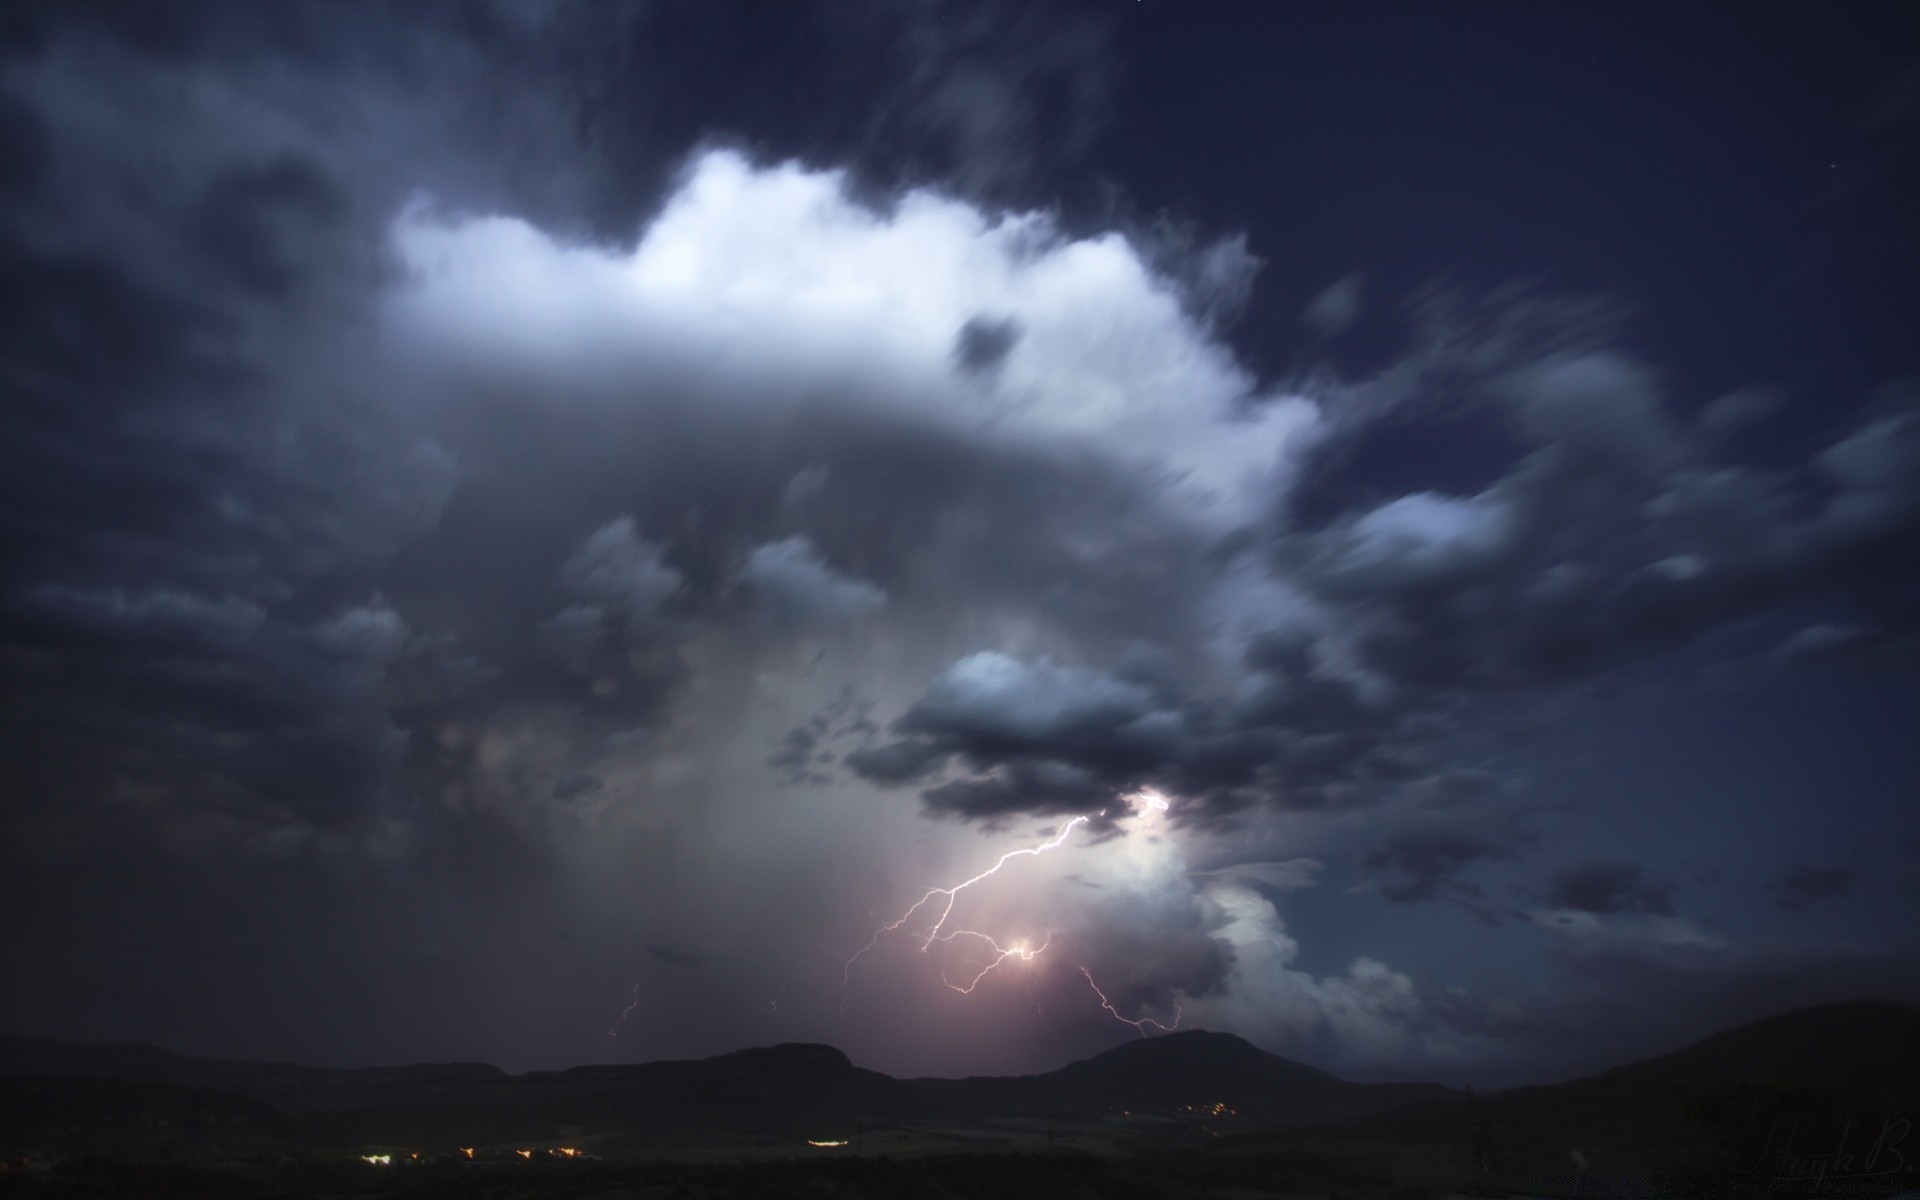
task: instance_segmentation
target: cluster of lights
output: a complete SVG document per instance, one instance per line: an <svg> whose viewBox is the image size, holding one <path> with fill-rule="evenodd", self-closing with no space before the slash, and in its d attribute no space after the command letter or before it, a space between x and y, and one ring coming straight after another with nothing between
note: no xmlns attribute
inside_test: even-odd
<svg viewBox="0 0 1920 1200"><path fill-rule="evenodd" d="M567 1160L592 1157L578 1147L564 1146L541 1149L535 1148L519 1148L512 1151L513 1155L530 1162L536 1155ZM394 1161L393 1153L360 1154L361 1161L378 1166L391 1166ZM476 1147L457 1147L457 1152L468 1160L474 1160L476 1156ZM407 1157L407 1161L418 1162L421 1158L420 1152L412 1152Z"/></svg>
<svg viewBox="0 0 1920 1200"><path fill-rule="evenodd" d="M1211 1104L1191 1105L1184 1106L1184 1111L1200 1115L1217 1117L1237 1115L1235 1110L1223 1102L1215 1102Z"/></svg>
<svg viewBox="0 0 1920 1200"><path fill-rule="evenodd" d="M390 1153L360 1155L362 1161L379 1166L391 1166L394 1158ZM419 1162L421 1155L417 1152L413 1152L408 1155L408 1162Z"/></svg>

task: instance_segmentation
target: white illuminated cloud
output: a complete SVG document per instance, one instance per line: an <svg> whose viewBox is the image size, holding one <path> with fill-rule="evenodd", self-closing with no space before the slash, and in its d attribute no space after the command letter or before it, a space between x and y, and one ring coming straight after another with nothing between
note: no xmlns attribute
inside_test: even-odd
<svg viewBox="0 0 1920 1200"><path fill-rule="evenodd" d="M1068 239L1044 213L998 214L928 191L908 191L883 213L849 199L843 174L790 164L758 168L736 153L714 150L695 159L662 210L631 248L569 244L515 217L449 215L418 204L400 216L392 235L408 278L389 306L393 327L420 348L481 378L540 387L592 388L631 404L674 393L753 407L847 404L880 409L893 417L1051 452L1101 456L1153 476L1176 511L1209 525L1245 521L1266 511L1319 422L1318 408L1305 398L1264 394L1201 320L1182 308L1178 285L1151 270L1136 247L1117 234ZM955 361L962 330L983 321L1017 333L992 372L967 371Z"/></svg>
<svg viewBox="0 0 1920 1200"><path fill-rule="evenodd" d="M1189 1004L1198 1023L1216 1023L1239 1031L1263 1045L1288 1048L1319 1044L1323 1053L1351 1066L1446 1054L1448 1048L1418 1034L1423 1003L1410 977L1364 955L1353 960L1344 974L1317 976L1298 968L1299 947L1271 902L1243 883L1223 879L1211 882L1205 893L1227 919L1215 934L1233 946L1236 964L1224 995L1200 999Z"/></svg>

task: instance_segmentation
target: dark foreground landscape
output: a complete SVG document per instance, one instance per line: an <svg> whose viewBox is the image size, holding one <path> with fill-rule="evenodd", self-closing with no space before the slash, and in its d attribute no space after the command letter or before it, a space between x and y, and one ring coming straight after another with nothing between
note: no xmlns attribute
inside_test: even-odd
<svg viewBox="0 0 1920 1200"><path fill-rule="evenodd" d="M1781 1195L1892 1196L1917 1186L1912 1122L1920 1077L1920 1008L1872 1000L1798 1010L1721 1033L1674 1053L1569 1082L1477 1096L1435 1083L1354 1084L1265 1052L1232 1035L1194 1031L1141 1040L1041 1076L900 1080L859 1068L827 1045L783 1045L700 1060L511 1075L481 1063L347 1070L185 1058L148 1046L93 1046L0 1036L0 1188L8 1195L650 1197L1260 1197Z"/></svg>

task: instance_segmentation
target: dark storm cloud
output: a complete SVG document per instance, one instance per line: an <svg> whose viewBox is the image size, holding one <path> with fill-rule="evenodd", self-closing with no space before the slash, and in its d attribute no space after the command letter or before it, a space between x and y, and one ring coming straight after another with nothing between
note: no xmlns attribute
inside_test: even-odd
<svg viewBox="0 0 1920 1200"><path fill-rule="evenodd" d="M1168 781L1193 803L1181 816L1242 804L1234 791L1257 783L1275 758L1275 736L1247 727L1243 716L1212 706L1179 707L1151 682L1042 659L1027 664L998 653L981 653L956 664L892 725L899 738L851 753L846 764L873 782L895 785L923 778L956 759L978 775L941 784L922 793L928 810L945 815L999 819L1018 811L1092 813L1115 803L1119 795L1155 780ZM1295 765L1307 764L1317 754L1340 754L1307 734L1287 744ZM1302 791L1319 780L1301 779Z"/></svg>
<svg viewBox="0 0 1920 1200"><path fill-rule="evenodd" d="M622 516L595 531L560 569L564 586L584 600L601 607L601 615L614 615L627 624L643 627L654 620L664 603L683 586L682 573L663 562L660 548L639 537L632 516Z"/></svg>
<svg viewBox="0 0 1920 1200"><path fill-rule="evenodd" d="M976 317L968 321L961 329L954 347L954 357L957 365L964 371L975 372L987 371L999 365L1013 349L1018 340L1020 331L1016 323Z"/></svg>
<svg viewBox="0 0 1920 1200"><path fill-rule="evenodd" d="M1515 432L1537 445L1496 482L1473 496L1409 496L1280 543L1317 592L1376 604L1362 649L1387 676L1427 685L1493 687L1591 677L1791 601L1827 598L1875 607L1887 591L1884 570L1903 571L1890 546L1915 536L1916 506L1886 472L1912 454L1903 440L1914 412L1911 400L1891 392L1867 410L1856 429L1817 453L1800 469L1782 474L1714 460L1676 434L1648 371L1610 352L1582 351L1491 376L1488 392L1515 420Z"/></svg>
<svg viewBox="0 0 1920 1200"><path fill-rule="evenodd" d="M1111 789L1083 771L1056 763L1020 763L995 769L983 775L947 782L926 789L922 796L926 810L931 814L987 821L1028 814L1085 813L1112 800Z"/></svg>
<svg viewBox="0 0 1920 1200"><path fill-rule="evenodd" d="M1169 226L1153 245L1067 241L1039 224L1002 244L977 211L951 204L932 233L985 247L985 280L1039 315L991 299L933 330L936 375L808 378L816 332L728 347L725 364L620 377L620 355L582 353L556 370L433 372L447 351L390 316L424 271L395 245L436 219L464 232L498 211L574 254L618 256L680 171L746 180L758 205L778 200L772 159L833 128L833 113L729 127L701 104L698 135L754 147L754 157L689 156L659 71L639 95L657 34L581 7L536 14L484 7L394 30L363 14L324 30L299 6L278 18L237 14L153 39L112 12L48 34L17 131L20 187L38 196L15 259L35 321L15 359L48 394L20 459L17 537L42 553L14 578L8 686L45 692L7 809L47 844L185 830L162 843L219 876L247 854L316 889L333 873L358 876L387 943L430 946L478 975L521 952L556 956L544 1004L599 977L624 993L619 930L645 918L604 897L563 947L517 952L516 933L595 890L581 861L625 848L666 857L687 828L754 829L753 802L706 785L736 751L685 710L758 722L764 681L839 669L840 638L955 647L1015 626L1116 668L1027 667L1003 694L962 679L922 709L927 765L1075 738L1078 761L993 765L929 796L928 811L985 819L1078 810L1164 753L1171 690L1201 638L1208 546L1168 513L1167 477L1276 438L1272 427L1134 438L1053 401L1023 425L1021 369L1089 379L1069 315L1088 289L1134 352L1174 368L1146 415L1186 421L1196 388L1224 408L1252 386L1189 313L1223 318L1245 301L1253 261L1238 240L1208 241ZM939 172L963 194L1010 194L1031 184L1035 143L1082 139L1022 89L1091 96L1100 74L1070 24L1018 17L1034 59L996 51L1001 30L892 27L923 42L911 83L888 77L845 111L871 123L823 162L852 164L847 186L877 205L842 213L844 228L898 220L896 181ZM1083 922L1079 955L1126 1010L1168 1012L1176 997L1218 993L1233 956L1195 917L1162 928L1150 903L1134 929ZM787 783L827 790L823 756L845 752L884 775L871 721L851 708L749 755ZM742 889L787 887L826 899L820 849L796 837ZM114 131L66 174L35 157L35 122ZM1237 779L1249 757L1224 717L1178 766ZM620 866L596 882L615 896L671 889L701 868ZM138 171L134 112L184 152L159 173ZM1006 407L1010 420L925 419L953 398ZM774 383L741 388L725 372L764 353ZM477 1013L514 1012L496 986L464 997ZM890 327L850 327L878 362ZM777 948L750 969L794 970L796 955ZM706 945L714 909L697 905L690 935ZM69 447L96 486L83 488L55 451ZM315 900L300 929L325 929L330 901ZM458 96L525 98L464 112ZM934 104L872 103L906 88ZM163 857L141 876L157 888L173 868ZM688 1034L725 1028L717 1005ZM1194 805L1245 802L1215 787Z"/></svg>
<svg viewBox="0 0 1920 1200"><path fill-rule="evenodd" d="M1770 946L1763 950L1618 942L1567 943L1547 959L1550 974L1545 985L1512 989L1463 1001L1461 996L1438 991L1424 996L1425 1018L1442 1028L1489 1041L1485 1069L1514 1083L1556 1081L1603 1070L1628 1058L1668 1052L1726 1028L1803 1005L1858 998L1910 995L1917 980L1910 956L1898 945L1890 950L1824 946Z"/></svg>
<svg viewBox="0 0 1920 1200"><path fill-rule="evenodd" d="M1248 641L1240 700L1231 705L1161 693L1050 725L979 721L950 703L951 675L895 722L902 739L849 760L871 779L893 783L936 768L952 753L974 771L1051 763L1103 781L1112 795L1152 782L1201 798L1188 819L1230 818L1251 803L1311 807L1384 801L1459 753L1466 711L1488 722L1513 696L1568 694L1659 656L1817 602L1872 615L1871 633L1805 631L1781 647L1788 658L1840 641L1899 644L1920 630L1908 594L1918 581L1910 548L1920 542L1919 462L1913 443L1920 412L1909 389L1890 387L1864 408L1853 428L1785 472L1720 461L1670 413L1656 372L1609 345L1604 321L1520 299L1512 316L1448 316L1407 361L1415 375L1390 369L1354 407L1379 414L1315 451L1334 459L1383 420L1414 423L1422 391L1441 386L1504 433L1488 447L1511 447L1512 459L1476 492L1419 491L1359 504L1280 532L1264 550L1265 569L1325 607L1336 636L1297 629ZM1372 861L1408 868L1395 895L1432 897L1444 862L1482 857L1475 842L1443 839ZM1003 780L977 789L945 782L938 807L956 813L975 795L998 817L1015 794ZM1037 812L1098 807L1103 797L1027 789ZM1017 712L1021 700L1010 692L999 709Z"/></svg>
<svg viewBox="0 0 1920 1200"><path fill-rule="evenodd" d="M632 240L696 147L713 138L852 168L854 186L887 203L909 179L1005 196L1034 190L1038 165L1097 129L1106 77L1098 29L1070 17L965 6L954 21L857 3L739 13L472 4L401 14L328 5L82 5L9 13L0 104L0 358L10 400L0 420L0 681L8 698L0 817L22 902L50 908L74 856L150 838L158 856L122 889L98 883L105 911L139 885L163 897L172 854L241 890L247 856L280 863L289 881L405 857L421 882L390 909L395 938L437 939L431 890L541 911L558 886L543 821L588 819L636 793L608 756L642 754L677 689L735 668L686 658L686 642L717 626L769 622L768 639L843 626L884 608L899 546L941 547L928 531L975 496L1033 510L1058 481L961 439L822 421L800 438L780 420L621 421L604 413L548 414L495 393L447 406L370 330L402 273L390 254L390 223L416 188L460 210L509 212L605 241ZM991 560L1011 603L1064 534L1127 489L1095 480L1051 527L1009 541L984 523L953 547L966 579ZM1113 562L1086 561L1062 608L1148 611L1160 591L1100 587Z"/></svg>
<svg viewBox="0 0 1920 1200"><path fill-rule="evenodd" d="M653 943L648 948L649 954L656 960L667 965L679 967L697 967L706 961L706 955L695 947L679 943Z"/></svg>
<svg viewBox="0 0 1920 1200"><path fill-rule="evenodd" d="M961 173L993 187L1014 183L1034 138L1071 144L1098 115L1098 31L1021 14L1019 38L976 12L948 26L882 19L857 3L706 20L568 5L537 12L477 4L395 23L385 14L320 5L132 7L104 4L20 13L12 31L14 82L3 103L11 209L5 228L7 359L18 383L7 424L10 555L17 585L176 589L193 604L274 603L312 579L375 563L438 516L452 465L430 442L409 448L391 413L340 388L377 392L374 379L311 379L297 356L342 353L316 321L364 302L387 275L377 224L403 187L461 182L463 195L626 235L690 146L718 130L743 133L789 153L852 145L875 181ZM576 604L549 615L550 641L579 674L590 656L616 652L674 589L673 569L645 556L630 521L602 528L563 569ZM796 43L890 68L873 93L928 89L938 103L876 104L836 89L830 107L757 104L762 93L659 78L731 58L748 74L790 72ZM882 595L864 582L836 577L793 542L764 546L746 572L771 611L826 618L869 609ZM415 98L362 140L329 140L330 90L347 82ZM139 130L195 149L153 169L138 166ZM464 112L449 97L511 92L528 102ZM134 110L169 78L183 86L119 126L90 113ZM69 157L50 157L56 121L95 131L68 135ZM1038 111L1033 96L1065 78L1060 108ZM924 160L932 127L951 135L938 160ZM100 221L116 225L113 243L82 236ZM740 109L728 114L691 101L696 91ZM426 173L404 181L395 154ZM683 54L683 37L695 36L709 53Z"/></svg>
<svg viewBox="0 0 1920 1200"><path fill-rule="evenodd" d="M788 772L801 771L812 763L820 740L820 731L810 725L792 728L781 740L778 750L768 760L770 766Z"/></svg>
<svg viewBox="0 0 1920 1200"><path fill-rule="evenodd" d="M778 154L851 164L878 195L906 183L936 180L1007 199L1033 188L1039 173L1084 153L1106 119L1106 98L1115 82L1103 24L1073 14L1014 5L922 3L905 8L864 0L697 13L655 6L464 4L402 14L319 3L133 5L104 1L18 12L7 35L15 55L42 55L78 41L106 47L162 69L244 77L261 66L283 66L296 103L320 106L326 87L350 84L405 87L398 124L443 140L414 165L431 176L414 184L511 193L520 209L603 236L626 237L654 203L688 148L712 136L743 138Z"/></svg>
<svg viewBox="0 0 1920 1200"><path fill-rule="evenodd" d="M728 1049L765 1031L727 1008L742 994L820 970L821 952L918 871L972 860L976 834L1089 815L1088 855L1160 852L1268 818L1351 823L1318 858L1358 862L1361 894L1499 912L1493 879L1534 847L1527 722L1683 650L1706 666L1879 669L1920 638L1920 392L1897 383L1865 402L1725 381L1692 396L1608 307L1524 292L1434 292L1396 307L1392 270L1347 276L1308 307L1309 342L1287 379L1257 379L1226 334L1262 344L1307 302L1265 319L1257 273L1312 221L1245 234L1129 200L1095 157L1119 82L1107 19L1045 6L850 2L769 6L81 4L24 8L0 20L0 652L0 886L19 921L0 950L25 966L0 1018L52 1027L89 1004L118 1035L153 1036L123 1000L170 962L217 963L148 1007L213 1044L235 1018L307 1028L318 1011L395 1012L381 1047L508 1040L546 1065L606 1050L555 1031L629 992L634 962L690 967L646 1003L681 1006L672 1049ZM1433 989L1366 955L1324 980L1298 968L1279 910L1238 882L1286 878L1213 847L1205 875L1097 876L1055 964L1102 1033L1069 956L1129 1015L1203 999L1257 1015L1274 993L1311 1008L1322 1048L1386 1026L1419 1037L1472 1025ZM1555 873L1545 897L1574 920L1523 927L1620 986L1687 975L1721 940L1676 916L1662 876L1607 858ZM1811 868L1775 880L1782 903L1810 903L1849 886ZM1836 414L1791 450L1756 442L1810 403ZM1124 796L1164 791L1167 823L1142 833ZM925 1050L917 1018L894 1045L901 1062Z"/></svg>
<svg viewBox="0 0 1920 1200"><path fill-rule="evenodd" d="M1776 906L1786 911L1797 911L1821 902L1843 898L1853 893L1860 874L1856 869L1814 864L1805 864L1778 872L1769 883Z"/></svg>
<svg viewBox="0 0 1920 1200"><path fill-rule="evenodd" d="M1460 876L1471 867L1486 861L1514 858L1529 838L1516 831L1476 829L1459 822L1429 824L1396 832L1365 854L1362 866L1387 876L1380 889L1383 896L1396 904L1448 898L1461 903L1490 920L1491 912L1482 902L1487 894L1481 886Z"/></svg>
<svg viewBox="0 0 1920 1200"><path fill-rule="evenodd" d="M844 758L845 763L863 777L881 785L905 784L920 779L943 763L951 755L932 741L907 739L851 751Z"/></svg>
<svg viewBox="0 0 1920 1200"><path fill-rule="evenodd" d="M1674 884L1651 876L1638 864L1609 860L1592 860L1563 867L1555 871L1548 884L1545 900L1552 907L1602 914L1638 912L1672 916Z"/></svg>
<svg viewBox="0 0 1920 1200"><path fill-rule="evenodd" d="M1232 947L1205 931L1116 923L1075 935L1071 949L1115 1008L1122 1013L1172 1013L1179 996L1204 997L1219 993L1226 985L1234 963Z"/></svg>
<svg viewBox="0 0 1920 1200"><path fill-rule="evenodd" d="M1701 410L1695 421L1696 429L1703 435L1710 437L1727 435L1759 420L1779 408L1784 401L1783 395L1777 390L1757 388L1745 388L1716 398Z"/></svg>
<svg viewBox="0 0 1920 1200"><path fill-rule="evenodd" d="M885 592L869 583L843 575L821 559L808 539L798 535L760 546L749 555L740 577L752 590L770 620L806 623L836 623L870 616L887 605Z"/></svg>
<svg viewBox="0 0 1920 1200"><path fill-rule="evenodd" d="M447 434L447 446L469 469L461 495L388 581L390 598L418 625L454 639L439 653L451 669L463 655L486 674L462 688L441 688L403 709L429 787L439 790L450 771L469 796L530 796L573 769L558 761L635 727L658 724L677 689L726 667L685 657L685 642L724 629L735 652L781 653L787 639L834 635L892 611L888 593L925 587L905 568L916 561L936 563L949 601L988 608L1022 605L1038 577L1048 580L1051 603L1090 637L1110 628L1116 641L1156 628L1180 591L1179 579L1141 578L1143 564L1166 557L1151 541L1116 540L1112 550L1059 569L1058 544L1131 502L1124 486L1089 474L1070 494L1034 460L871 420L857 422L825 412L800 429L735 413L714 421L588 410L543 412L538 430L509 408L497 418L516 432L510 449L491 441L486 428ZM475 730L501 723L497 713L564 705L565 748L553 745L554 764L520 784L474 777ZM837 757L872 731L853 705L834 700L828 722L771 736L763 757L791 784L826 783L822 754ZM526 478L522 456L568 462L564 474ZM452 749L439 745L452 725L468 731ZM803 475L818 481L796 498L789 480ZM976 518L956 527L947 516L959 510ZM457 594L440 581L461 579Z"/></svg>
<svg viewBox="0 0 1920 1200"><path fill-rule="evenodd" d="M300 262L302 255L327 249L324 231L339 220L347 208L346 198L314 164L288 157L260 167L230 169L211 181L190 222L190 238L210 268L237 288L271 302L283 302L299 293L315 274L316 262Z"/></svg>
<svg viewBox="0 0 1920 1200"><path fill-rule="evenodd" d="M335 826L366 817L399 753L400 732L374 704L385 670L406 646L406 629L390 609L368 606L304 628L273 624L259 606L232 598L215 602L183 592L93 592L48 585L8 614L17 685L39 697L23 726L40 734L17 744L15 758L50 771L84 739L110 749L108 761L136 779L162 786L184 810L209 806L272 821L293 820Z"/></svg>
<svg viewBox="0 0 1920 1200"><path fill-rule="evenodd" d="M985 759L1017 755L1037 749L1057 753L1066 759L1102 757L1114 753L1140 732L1152 735L1142 724L1154 714L1153 697L1145 687L1102 673L1043 660L1027 665L1002 655L987 653L970 657L942 676L900 720L901 730L945 740L957 752Z"/></svg>
<svg viewBox="0 0 1920 1200"><path fill-rule="evenodd" d="M0 219L7 339L0 347L16 400L4 419L9 668L8 691L41 695L16 758L58 775L60 758L91 742L129 785L171 793L186 811L213 806L263 826L346 825L369 818L404 738L378 703L384 673L406 644L404 621L353 577L434 521L451 483L451 462L435 444L401 429L366 382L321 360L355 352L327 322L370 299L382 276L374 214L320 144L294 126L277 145L237 113L225 117L197 104L192 86L169 91L161 80L171 72L218 89L189 63L214 15L181 13L151 26L181 31L181 43L156 43L119 9L101 8L63 28L44 11L22 16L41 31L9 63L12 110L27 147L57 136L62 154L28 162L30 178ZM183 152L151 156L154 138ZM293 597L326 577L336 586Z"/></svg>

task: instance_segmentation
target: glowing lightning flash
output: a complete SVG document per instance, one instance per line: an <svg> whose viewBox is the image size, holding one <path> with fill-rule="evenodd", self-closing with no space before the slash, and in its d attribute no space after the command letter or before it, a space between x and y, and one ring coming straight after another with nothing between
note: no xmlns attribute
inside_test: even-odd
<svg viewBox="0 0 1920 1200"><path fill-rule="evenodd" d="M853 964L876 946L883 935L900 929L937 896L945 898L938 917L920 942L919 949L924 952L937 941L947 941L967 930L943 937L942 933L960 892L995 874L1012 859L1025 856L1035 856L1056 849L1067 840L1075 829L1089 820L1086 816L1077 816L1068 821L1054 837L1039 845L1010 851L1002 855L991 867L952 887L930 889L896 920L877 929L868 944L846 961L843 970L843 1006ZM992 966L998 966L1009 954L1004 953Z"/></svg>
<svg viewBox="0 0 1920 1200"><path fill-rule="evenodd" d="M973 930L960 930L944 936L940 940L947 942L962 936L977 937L986 942L995 952L995 957L983 967L963 986L955 983L942 972L942 982L951 989L962 994L971 994L982 980L1009 958L1017 958L1023 962L1030 963L1047 949L1051 941L1051 932L1046 941L1034 948L1026 941L1022 940L1009 947L1002 947L992 936Z"/></svg>
<svg viewBox="0 0 1920 1200"><path fill-rule="evenodd" d="M633 986L629 1002L623 1010L614 1020L608 1029L606 1035L610 1038L617 1037L617 1031L631 1013L638 1007L640 1000L639 992L640 986L637 981Z"/></svg>
<svg viewBox="0 0 1920 1200"><path fill-rule="evenodd" d="M1100 1000L1102 1006L1118 1021L1135 1027L1142 1037L1147 1036L1147 1026L1151 1025L1162 1032L1172 1032L1178 1028L1181 1017L1181 1007L1176 1003L1174 1007L1175 1020L1172 1026L1165 1025L1150 1018L1134 1019L1127 1018L1120 1014L1094 980L1087 968L1083 966L1079 968Z"/></svg>
<svg viewBox="0 0 1920 1200"><path fill-rule="evenodd" d="M878 945L883 935L900 930L928 905L941 898L938 916L919 939L918 949L924 953L937 943L950 944L959 938L976 938L992 949L992 957L974 973L964 984L953 981L943 970L941 980L952 991L971 995L981 982L1011 958L1029 964L1051 945L1052 933L1038 947L1023 939L1005 947L989 934L972 929L945 930L959 893L999 872L1013 858L1041 855L1062 845L1077 828L1090 820L1080 815L1067 822L1052 838L1038 845L1006 852L989 868L953 886L930 888L897 919L877 928L867 944L844 962L842 1002L843 1012L853 965ZM1133 1027L1142 1037L1149 1036L1149 1028L1165 1033L1177 1030L1183 1013L1176 1002L1171 1026L1150 1018L1131 1019L1121 1014L1095 982L1089 970L1082 964L1079 968L1103 1007L1116 1021ZM1166 797L1154 789L1146 789L1136 795L1140 803L1137 813L1149 820L1167 813L1171 807Z"/></svg>

